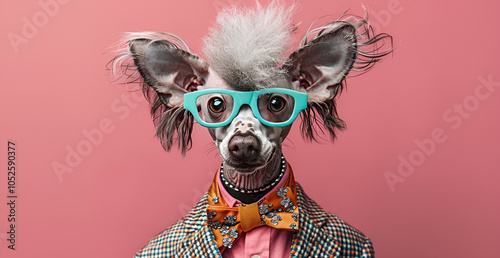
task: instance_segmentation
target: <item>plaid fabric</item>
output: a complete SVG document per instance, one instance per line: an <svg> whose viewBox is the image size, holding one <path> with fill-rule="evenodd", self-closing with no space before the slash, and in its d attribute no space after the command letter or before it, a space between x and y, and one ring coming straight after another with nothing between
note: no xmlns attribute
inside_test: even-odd
<svg viewBox="0 0 500 258"><path fill-rule="evenodd" d="M305 194L301 186L297 182L297 200L300 212L300 228L294 237L291 248L290 257L375 257L371 241L360 232L337 217L325 211ZM159 234L137 253L135 258L186 257L222 257L212 234L207 225L206 209L208 205L206 193L199 203L184 217L172 226Z"/></svg>

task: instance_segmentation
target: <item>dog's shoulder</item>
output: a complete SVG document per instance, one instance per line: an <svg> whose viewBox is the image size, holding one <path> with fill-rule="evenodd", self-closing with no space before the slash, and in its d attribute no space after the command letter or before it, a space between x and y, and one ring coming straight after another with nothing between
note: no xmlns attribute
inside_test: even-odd
<svg viewBox="0 0 500 258"><path fill-rule="evenodd" d="M205 211L208 204L206 193L201 200L190 212L167 229L156 235L153 239L149 241L147 245L136 253L135 258L150 257L157 257L160 253L164 257L170 257L170 255L178 254L186 248L186 244L192 240L194 235L198 234L204 227L203 225L206 220L206 215Z"/></svg>
<svg viewBox="0 0 500 258"><path fill-rule="evenodd" d="M326 243L324 244L336 245L343 257L347 257L364 255L367 257L372 257L374 253L371 240L367 237L359 230L349 224L331 212L326 211L306 194L300 184L297 184L297 196L298 204L303 214L302 217L304 224L300 226L306 230L319 229L326 235L326 239L334 240L330 243Z"/></svg>
<svg viewBox="0 0 500 258"><path fill-rule="evenodd" d="M292 248L298 254L305 252L318 246L322 246L327 249L337 249L340 253L342 257L353 257L366 255L362 257L372 257L374 253L371 241L360 231L337 216L325 210L307 195L299 184L297 184L297 199L301 215L301 232L295 239ZM167 257L182 253L187 249L196 249L193 243L206 241L211 243L211 239L208 239L209 233L205 232L207 228L204 224L207 220L205 211L208 204L206 194L199 203L184 217L152 239L144 248L137 252L135 258L146 257L155 257L159 255ZM197 243L196 246L202 248L206 252L209 245ZM196 239L200 241L192 241Z"/></svg>

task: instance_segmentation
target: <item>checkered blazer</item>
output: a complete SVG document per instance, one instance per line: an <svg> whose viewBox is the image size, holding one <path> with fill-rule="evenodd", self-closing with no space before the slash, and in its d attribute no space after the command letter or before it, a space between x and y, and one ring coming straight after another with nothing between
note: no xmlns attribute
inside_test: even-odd
<svg viewBox="0 0 500 258"><path fill-rule="evenodd" d="M306 195L301 186L297 183L297 200L300 211L300 229L294 236L290 252L290 257L375 257L371 241L360 232L337 217L325 211L315 202ZM208 205L206 193L201 201L184 217L172 226L159 234L153 239L141 250L137 252L135 258L184 257L222 257L211 231L207 225L206 209Z"/></svg>

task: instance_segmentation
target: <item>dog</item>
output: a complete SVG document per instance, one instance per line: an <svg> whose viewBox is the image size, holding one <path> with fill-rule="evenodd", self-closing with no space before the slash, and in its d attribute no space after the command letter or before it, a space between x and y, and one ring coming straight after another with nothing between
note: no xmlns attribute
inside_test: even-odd
<svg viewBox="0 0 500 258"><path fill-rule="evenodd" d="M382 58L392 52L392 37L386 33L375 34L365 19L357 16L344 14L339 19L308 31L301 41L300 46L287 57L283 56L291 47L292 34L298 27L292 23L293 6L286 7L276 1L265 6L257 3L255 8L244 9L233 7L222 10L218 15L216 25L204 39L204 60L190 51L186 43L177 36L169 33L151 32L127 33L123 43L124 49L112 61L112 72L126 77L128 82L139 83L151 105L151 111L157 130L156 134L165 150L169 151L176 145L184 155L192 146L191 134L195 122L206 127L220 153L222 163L208 192L189 214L158 235L137 253L135 257L246 257L255 254L265 257L374 257L372 242L365 235L336 216L325 211L305 194L301 186L294 180L291 166L282 155L282 145L297 117L301 115L301 134L307 140L317 140L319 130L335 138L336 130L346 128L336 111L336 97L343 90L346 76L353 71L364 73ZM391 43L388 50L382 50L387 41Z"/></svg>

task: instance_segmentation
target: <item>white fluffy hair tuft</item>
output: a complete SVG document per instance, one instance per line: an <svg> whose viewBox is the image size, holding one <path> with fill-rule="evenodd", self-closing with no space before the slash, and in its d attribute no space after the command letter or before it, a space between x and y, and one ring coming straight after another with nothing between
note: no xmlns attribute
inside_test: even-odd
<svg viewBox="0 0 500 258"><path fill-rule="evenodd" d="M235 7L228 8L219 13L216 20L216 25L204 39L204 47L203 51L213 69L230 85L241 90L252 90L273 87L277 76L285 72L278 67L284 60L284 54L289 49L291 42L291 34L297 28L292 23L292 15L295 9L293 5L286 9L280 1L274 1L263 7L258 1L254 9L239 9Z"/></svg>

